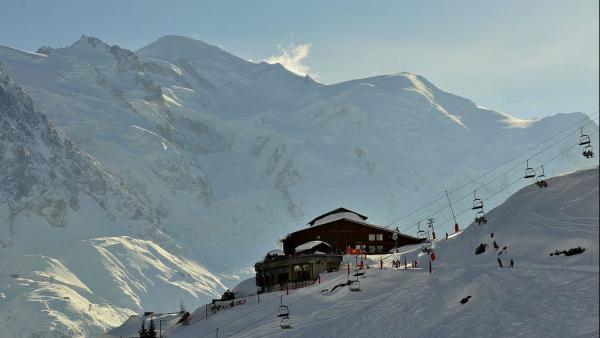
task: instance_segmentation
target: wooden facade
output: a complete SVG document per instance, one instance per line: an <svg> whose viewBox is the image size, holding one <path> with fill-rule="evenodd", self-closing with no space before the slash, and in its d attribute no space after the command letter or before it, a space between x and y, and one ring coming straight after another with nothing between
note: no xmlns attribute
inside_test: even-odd
<svg viewBox="0 0 600 338"><path fill-rule="evenodd" d="M394 231L367 223L344 218L323 224L317 225L288 234L283 241L283 247L285 255L294 255L296 247L304 243L317 240L323 241L331 245L334 253L340 254L344 254L347 248L359 249L369 254L380 254L388 252L396 247L396 242L393 238ZM397 242L399 247L406 245L422 243L421 239L403 234L397 233L398 237Z"/></svg>

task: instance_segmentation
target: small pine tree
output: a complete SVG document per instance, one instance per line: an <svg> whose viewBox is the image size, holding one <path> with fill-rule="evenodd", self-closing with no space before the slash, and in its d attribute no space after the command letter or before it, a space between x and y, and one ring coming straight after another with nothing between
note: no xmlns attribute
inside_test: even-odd
<svg viewBox="0 0 600 338"><path fill-rule="evenodd" d="M147 332L147 336L144 338L158 338L157 335L156 329L153 320L150 320L150 324L148 329Z"/></svg>
<svg viewBox="0 0 600 338"><path fill-rule="evenodd" d="M140 329L138 330L139 338L147 338L148 336L148 330L146 330L145 325L145 320L142 320L142 324Z"/></svg>

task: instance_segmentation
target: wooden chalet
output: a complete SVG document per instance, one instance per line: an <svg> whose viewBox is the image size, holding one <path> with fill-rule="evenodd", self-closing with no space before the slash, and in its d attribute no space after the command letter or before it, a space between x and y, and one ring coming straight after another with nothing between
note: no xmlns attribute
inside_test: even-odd
<svg viewBox="0 0 600 338"><path fill-rule="evenodd" d="M343 254L351 253L381 254L390 252L398 246L421 243L422 239L403 234L397 231L366 223L367 217L346 208L338 208L315 218L308 223L309 227L289 234L283 239L283 250L271 250L263 260L255 264L256 276L256 285L260 288L260 292L269 292L303 287L312 283L316 280L321 272L339 269Z"/></svg>
<svg viewBox="0 0 600 338"><path fill-rule="evenodd" d="M400 247L406 245L422 243L421 239L401 233L393 229L389 229L366 222L367 217L351 210L341 207L314 218L308 223L309 227L289 234L283 239L283 247L285 255L296 255L296 247L305 243L313 241L321 241L330 245L333 253L338 254L360 251L369 254L380 254L387 253L396 248L396 244ZM393 238L396 233L397 241Z"/></svg>

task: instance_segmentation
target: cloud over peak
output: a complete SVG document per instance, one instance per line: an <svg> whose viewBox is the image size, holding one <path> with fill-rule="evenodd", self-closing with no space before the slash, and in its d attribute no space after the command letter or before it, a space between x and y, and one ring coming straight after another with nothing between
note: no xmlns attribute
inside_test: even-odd
<svg viewBox="0 0 600 338"><path fill-rule="evenodd" d="M309 74L311 71L307 65L303 64L303 62L307 57L309 53L311 48L311 44L301 44L297 45L291 44L287 47L281 45L277 46L281 53L280 55L273 55L268 58L265 62L272 64L278 63L280 64L290 71L302 76ZM315 77L313 76L315 75L311 73L311 76Z"/></svg>

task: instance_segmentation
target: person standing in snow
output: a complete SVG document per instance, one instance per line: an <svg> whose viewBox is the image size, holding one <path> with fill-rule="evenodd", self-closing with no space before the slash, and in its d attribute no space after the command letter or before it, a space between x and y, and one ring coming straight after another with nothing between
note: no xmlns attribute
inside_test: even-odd
<svg viewBox="0 0 600 338"><path fill-rule="evenodd" d="M448 234L446 231L445 236L446 241L448 238Z"/></svg>
<svg viewBox="0 0 600 338"><path fill-rule="evenodd" d="M493 242L493 246L495 249L496 250L500 249L499 248L499 247L495 240Z"/></svg>
<svg viewBox="0 0 600 338"><path fill-rule="evenodd" d="M514 267L514 262L512 258L511 259L509 264L511 265L509 265L511 269L512 268Z"/></svg>
<svg viewBox="0 0 600 338"><path fill-rule="evenodd" d="M503 267L502 262L500 258L497 259L499 266L500 267L502 268Z"/></svg>

